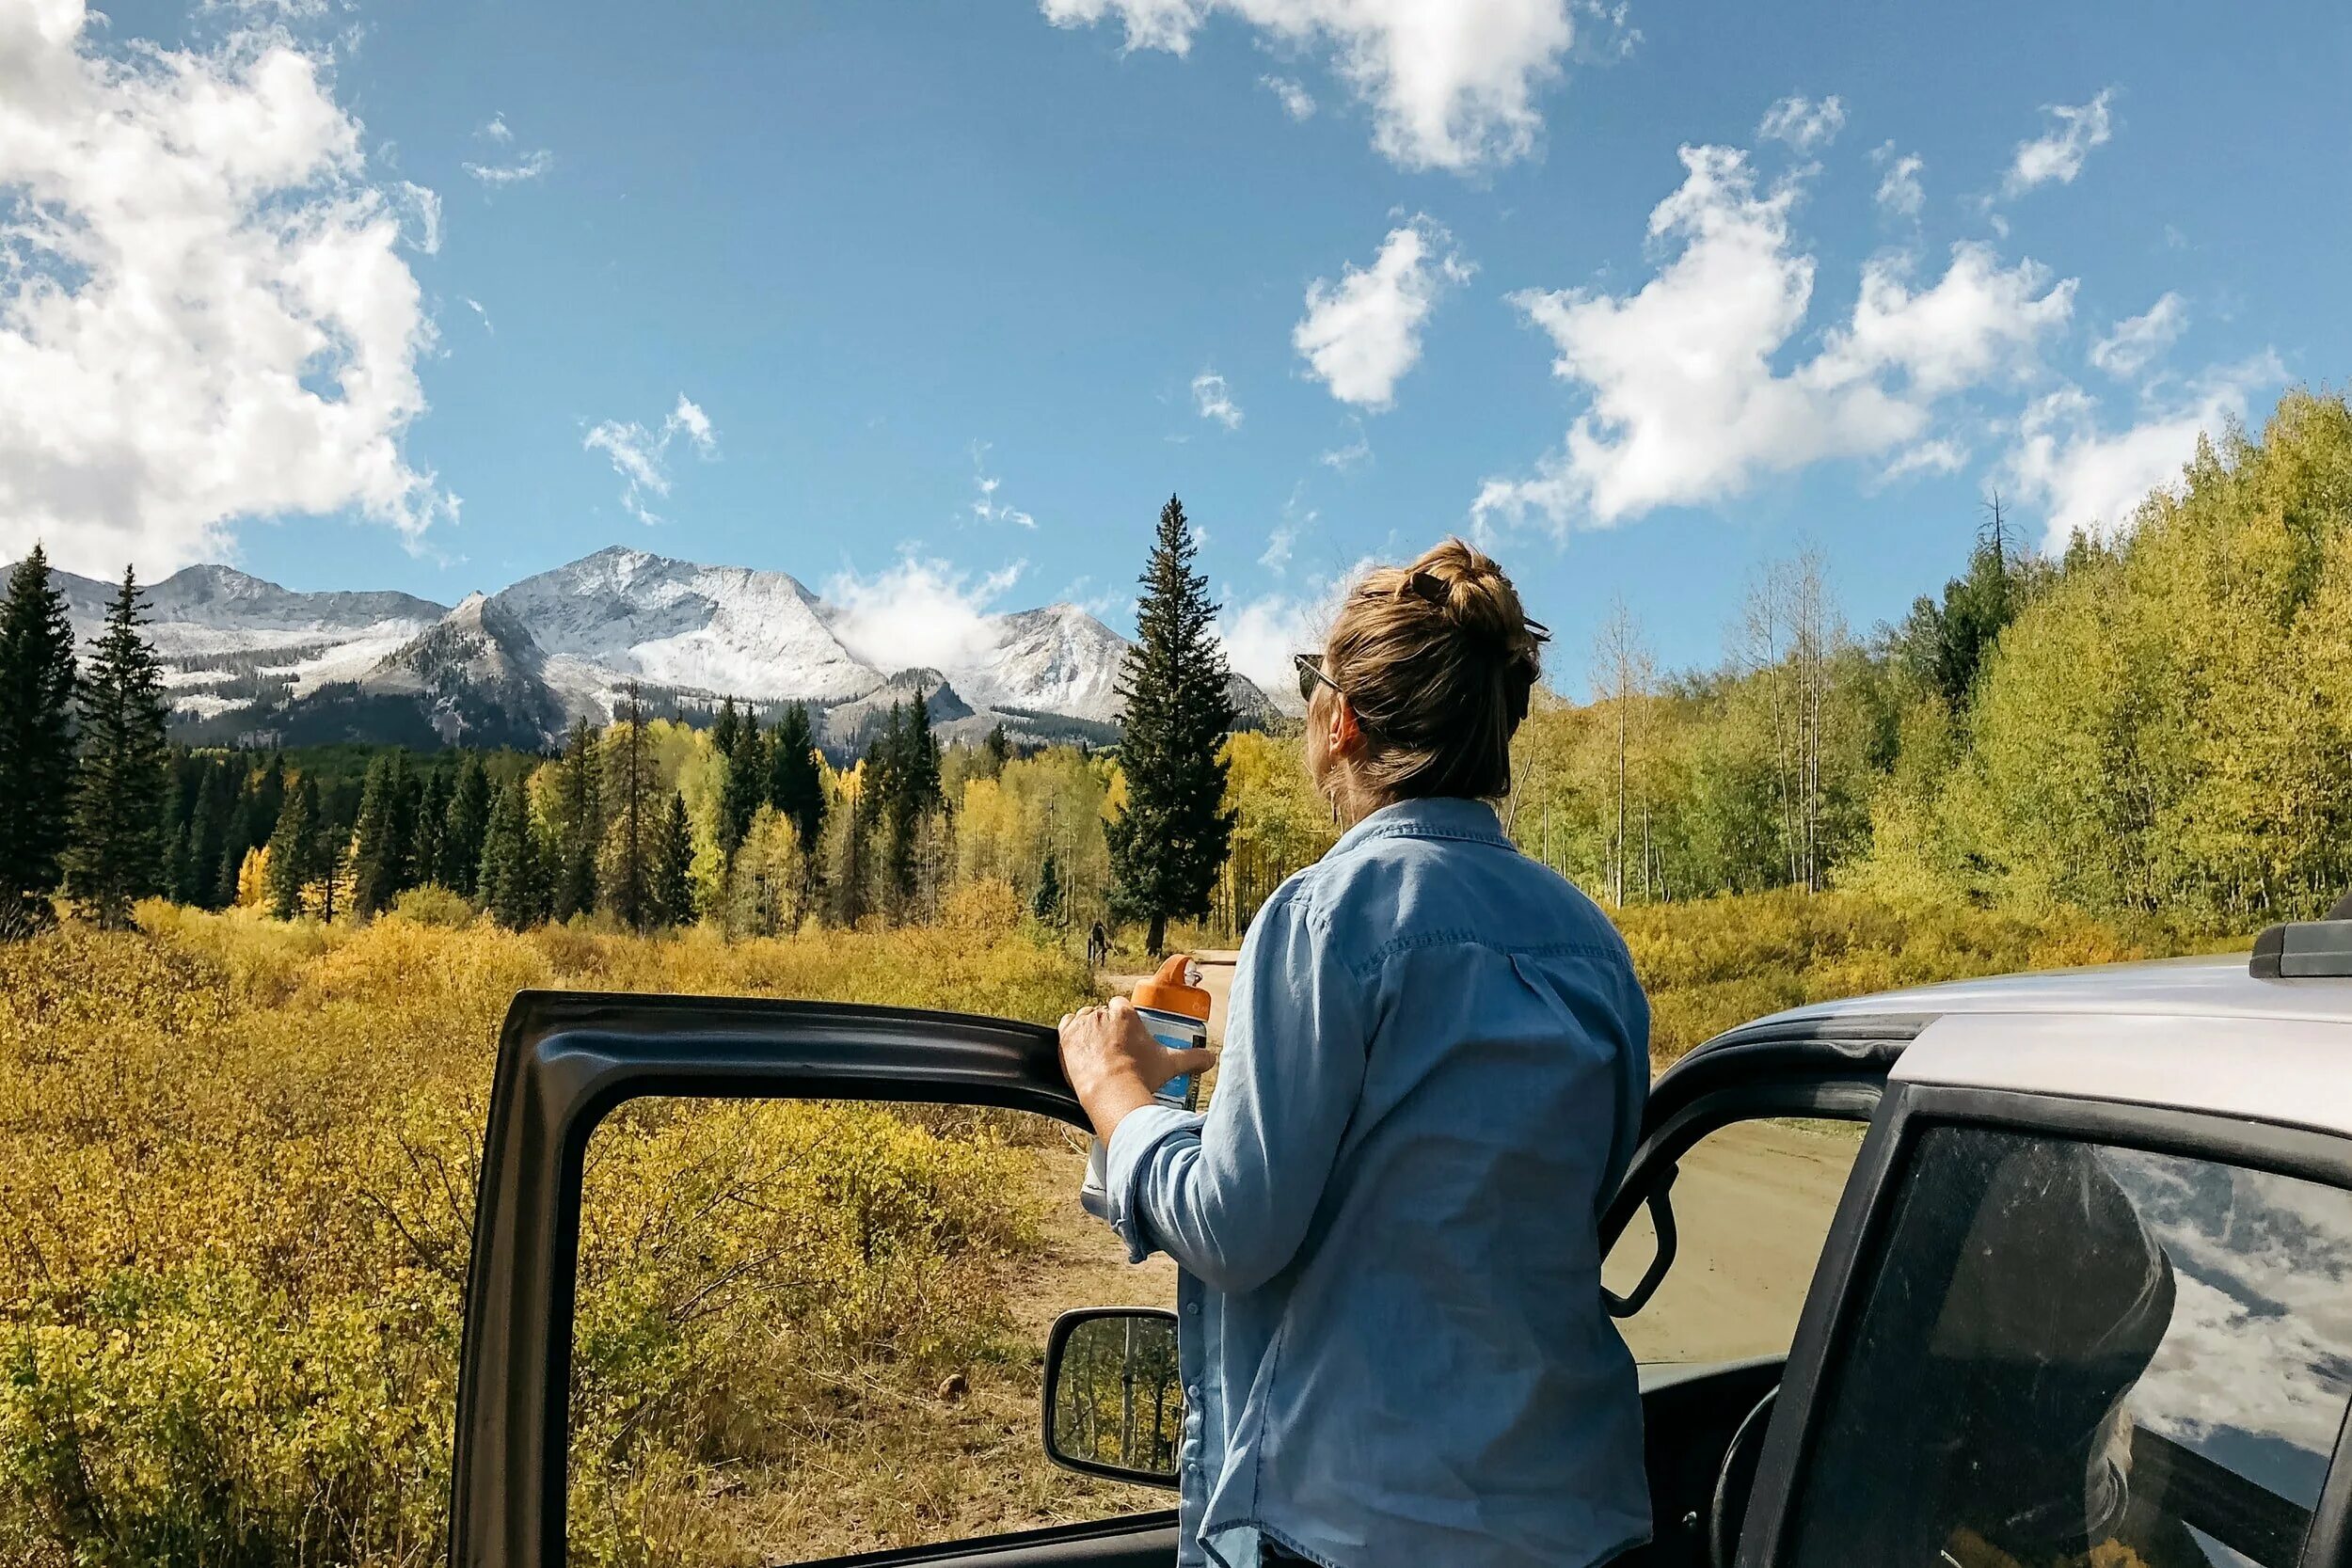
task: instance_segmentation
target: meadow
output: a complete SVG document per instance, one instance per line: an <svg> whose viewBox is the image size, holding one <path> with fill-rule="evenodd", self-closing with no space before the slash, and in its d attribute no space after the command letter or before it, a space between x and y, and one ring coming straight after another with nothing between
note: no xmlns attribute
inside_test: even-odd
<svg viewBox="0 0 2352 1568"><path fill-rule="evenodd" d="M960 900L945 925L725 942L705 929L643 939L571 925L514 933L427 900L358 927L143 905L136 933L68 928L0 948L0 1560L39 1568L91 1563L416 1565L441 1557L460 1293L494 1036L515 990L548 986L832 998L959 1008L1047 1022L1099 990L1095 976L1006 898ZM1055 1471L1036 1450L1037 1324L1077 1297L1051 1275L1073 1145L1029 1117L838 1104L640 1104L613 1118L591 1143L573 1405L573 1560L606 1564L779 1562L1154 1506L1158 1499ZM2190 933L2071 916L1904 910L1854 895L1788 893L1625 911L1629 938L1654 993L1661 1063L1728 1023L1814 997L2003 969L2122 958L2203 944Z"/></svg>

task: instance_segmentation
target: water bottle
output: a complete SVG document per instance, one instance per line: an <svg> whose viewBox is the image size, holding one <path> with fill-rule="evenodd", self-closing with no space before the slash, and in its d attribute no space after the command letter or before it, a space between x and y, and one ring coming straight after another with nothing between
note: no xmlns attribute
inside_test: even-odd
<svg viewBox="0 0 2352 1568"><path fill-rule="evenodd" d="M1212 1003L1209 993L1196 984L1199 970L1188 954L1170 955L1152 977L1137 983L1132 995L1137 1012L1152 1038L1170 1051L1205 1048ZM1106 1182L1107 1141L1098 1138L1093 1143L1081 1193L1082 1207L1098 1218L1108 1218L1109 1208ZM1178 1074L1154 1093L1155 1101L1180 1109L1197 1109L1199 1085L1194 1074Z"/></svg>

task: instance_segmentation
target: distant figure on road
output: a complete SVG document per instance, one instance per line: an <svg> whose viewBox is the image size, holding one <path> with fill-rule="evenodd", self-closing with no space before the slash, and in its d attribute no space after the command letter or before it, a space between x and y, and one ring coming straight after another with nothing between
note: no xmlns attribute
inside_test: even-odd
<svg viewBox="0 0 2352 1568"><path fill-rule="evenodd" d="M1107 962L1109 952L1109 944L1107 933L1103 923L1097 919L1092 925L1088 941L1087 960L1090 967L1099 968Z"/></svg>
<svg viewBox="0 0 2352 1568"><path fill-rule="evenodd" d="M1406 567L1371 570L1348 591L1323 650L1297 655L1309 773L1348 829L1324 859L1286 881L1252 922L1236 965L1219 1082L1205 1116L1154 1102L1152 1090L1175 1073L1205 1069L1209 1053L1164 1049L1124 1000L1065 1017L1059 1036L1067 1074L1106 1151L1107 1215L1136 1259L1162 1250L1179 1264L1179 1350L1186 1394L1178 1564L1315 1563L1336 1568L1590 1568L1645 1542L1651 1530L1635 1365L1603 1306L1597 1216L1629 1162L1648 1089L1648 1008L1623 942L1591 900L1512 845L1490 803L1509 792L1511 737L1526 715L1546 629L1526 618L1513 586L1493 561L1456 539Z"/></svg>

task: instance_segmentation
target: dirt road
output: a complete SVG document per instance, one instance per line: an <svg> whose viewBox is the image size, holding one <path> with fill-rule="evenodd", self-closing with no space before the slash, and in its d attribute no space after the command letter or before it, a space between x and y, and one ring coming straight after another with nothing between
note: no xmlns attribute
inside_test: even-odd
<svg viewBox="0 0 2352 1568"><path fill-rule="evenodd" d="M1674 1192L1679 1243L1677 1261L1647 1310L1621 1325L1638 1358L1647 1361L1708 1361L1786 1351L1859 1140L1859 1127L1769 1120L1737 1125L1704 1140L1684 1158ZM1084 1164L1083 1152L1057 1153L1041 1168L1040 1180L1049 1193L1049 1252L1039 1277L1054 1281L1055 1303L1034 1305L1041 1323L1061 1307L1079 1304L1144 1305L1173 1300L1173 1268L1162 1258L1130 1269L1103 1227L1077 1209L1074 1196ZM1609 1285L1623 1291L1636 1282L1655 1248L1645 1215L1622 1238L1605 1271ZM1212 996L1211 1042L1222 1046L1233 953L1201 953L1201 985ZM1104 976L1106 986L1126 992L1139 976Z"/></svg>

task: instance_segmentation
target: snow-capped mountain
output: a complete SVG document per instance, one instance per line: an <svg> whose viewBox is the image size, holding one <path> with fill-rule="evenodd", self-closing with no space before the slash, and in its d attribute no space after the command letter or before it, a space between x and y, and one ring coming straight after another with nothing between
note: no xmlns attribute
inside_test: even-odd
<svg viewBox="0 0 2352 1568"><path fill-rule="evenodd" d="M606 721L632 681L654 710L698 719L729 695L756 706L808 702L830 746L852 748L895 701L923 691L935 721L948 735L979 735L997 722L1026 739L1110 738L1120 705L1115 688L1127 641L1084 610L1067 603L981 618L950 657L925 664L850 635L851 619L786 573L695 563L613 546L450 608L398 593L297 593L220 565L193 566L143 590L182 735L196 742L306 744L335 740L541 745L577 716ZM57 572L79 638L96 634L115 590L110 585ZM1235 704L1248 721L1271 716L1263 693L1236 676Z"/></svg>

